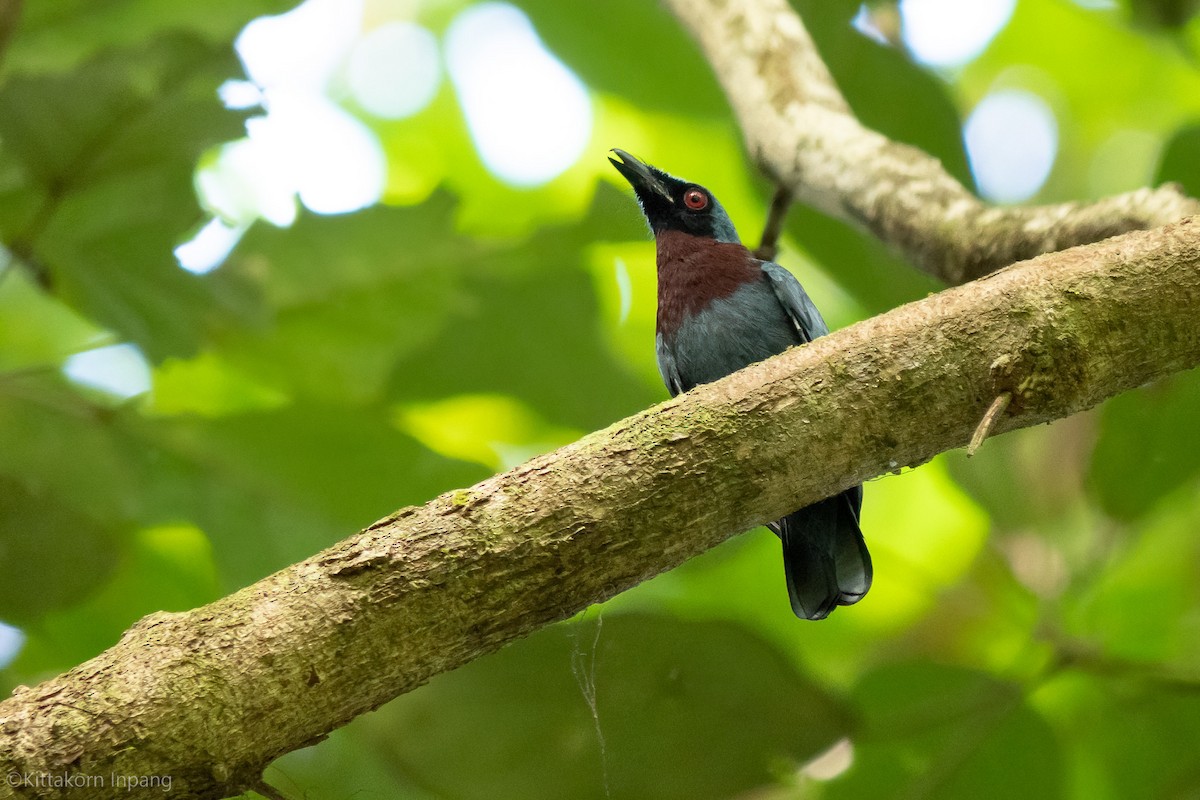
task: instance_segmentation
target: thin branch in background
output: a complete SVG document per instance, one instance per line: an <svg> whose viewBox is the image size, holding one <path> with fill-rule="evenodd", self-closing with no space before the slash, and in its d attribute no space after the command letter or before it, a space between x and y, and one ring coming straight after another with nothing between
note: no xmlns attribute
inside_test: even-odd
<svg viewBox="0 0 1200 800"><path fill-rule="evenodd" d="M755 257L767 261L773 261L778 253L778 241L782 233L787 213L793 200L790 190L782 185L778 185L773 196L764 228L760 245L754 252Z"/></svg>
<svg viewBox="0 0 1200 800"><path fill-rule="evenodd" d="M1157 227L1200 212L1200 204L1172 183L1087 202L1034 206L996 206L983 202L949 173L937 158L862 125L840 91L803 22L787 0L664 0L664 4L695 38L725 92L751 154L763 171L791 191L796 200L872 233L922 269L950 284L959 284L1037 255L1095 242L1133 230Z"/></svg>

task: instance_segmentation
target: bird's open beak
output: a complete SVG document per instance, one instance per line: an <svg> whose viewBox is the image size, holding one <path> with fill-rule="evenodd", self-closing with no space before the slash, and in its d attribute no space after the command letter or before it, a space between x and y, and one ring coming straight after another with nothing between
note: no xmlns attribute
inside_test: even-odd
<svg viewBox="0 0 1200 800"><path fill-rule="evenodd" d="M667 188L650 167L625 151L614 148L611 152L615 154L617 158L609 156L609 160L633 187L639 195L657 194L670 203L672 198Z"/></svg>

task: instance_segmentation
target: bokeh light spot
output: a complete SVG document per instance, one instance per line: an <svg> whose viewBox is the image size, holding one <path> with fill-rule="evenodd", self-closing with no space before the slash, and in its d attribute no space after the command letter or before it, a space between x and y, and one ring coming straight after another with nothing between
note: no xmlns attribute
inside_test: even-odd
<svg viewBox="0 0 1200 800"><path fill-rule="evenodd" d="M1015 7L1016 0L916 0L901 0L899 7L902 23L902 33L905 43L915 58L925 64L942 67L957 67L976 58L1009 20Z"/></svg>
<svg viewBox="0 0 1200 800"><path fill-rule="evenodd" d="M63 371L67 378L78 384L102 391L113 396L124 399L145 393L151 386L151 373L149 365L140 350L134 345L126 343L93 349L72 355L64 362Z"/></svg>
<svg viewBox="0 0 1200 800"><path fill-rule="evenodd" d="M290 224L291 219L277 196L297 193L302 203L312 211L325 214L348 213L368 206L380 199L386 179L386 159L381 145L372 131L328 97L328 91L360 39L364 0L308 0L285 14L258 18L247 25L234 44L250 79L260 89L265 115L246 121L252 156L236 170L248 174L241 198L253 198L264 217L278 224ZM235 203L235 214L215 203L218 213L231 223L250 222ZM239 89L227 87L224 97L240 103L250 98ZM270 194L270 203L261 202Z"/></svg>
<svg viewBox="0 0 1200 800"><path fill-rule="evenodd" d="M625 260L619 256L614 259L614 274L620 301L619 319L618 324L623 325L628 321L633 301L633 290L631 277Z"/></svg>
<svg viewBox="0 0 1200 800"><path fill-rule="evenodd" d="M399 119L413 115L427 106L436 94L441 76L437 40L427 29L409 22L393 22L381 26L364 36L356 45L351 53L347 71L348 86L355 99L367 111L380 118Z"/></svg>
<svg viewBox="0 0 1200 800"><path fill-rule="evenodd" d="M1019 202L1033 196L1041 187L1049 175L1055 161L1058 143L1057 122L1053 111L1040 97L1027 91L1008 89L988 95L973 110L964 127L964 136L971 167L982 195L996 202Z"/></svg>
<svg viewBox="0 0 1200 800"><path fill-rule="evenodd" d="M812 779L820 781L831 781L844 773L852 766L854 759L854 749L852 741L844 736L804 765L801 770L802 774Z"/></svg>
<svg viewBox="0 0 1200 800"><path fill-rule="evenodd" d="M218 95L225 107L234 110L242 110L260 106L264 101L263 93L257 85L250 81L230 79L224 82L218 89Z"/></svg>
<svg viewBox="0 0 1200 800"><path fill-rule="evenodd" d="M277 87L286 87L293 90L302 87L316 93L323 92L359 36L363 9L363 0L307 0L293 9L281 15L260 17L249 22L235 41L235 49L252 81L267 92Z"/></svg>
<svg viewBox="0 0 1200 800"><path fill-rule="evenodd" d="M0 670L8 667L18 656L25 642L25 634L19 628L0 622Z"/></svg>
<svg viewBox="0 0 1200 800"><path fill-rule="evenodd" d="M476 148L488 169L504 181L520 186L538 186L558 176L579 158L590 137L593 117L589 95L580 80L543 46L527 17L518 9L505 3L484 3L464 10L452 23L445 39L449 74L457 92Z"/></svg>
<svg viewBox="0 0 1200 800"><path fill-rule="evenodd" d="M877 25L867 4L863 3L859 8L857 13L851 23L856 30L871 39L881 44L889 45L890 43L887 37Z"/></svg>
<svg viewBox="0 0 1200 800"><path fill-rule="evenodd" d="M294 183L285 151L274 150L261 140L245 138L222 145L215 158L208 157L197 172L197 187L204 207L231 225L247 225L261 218L281 227L290 226L297 214Z"/></svg>
<svg viewBox="0 0 1200 800"><path fill-rule="evenodd" d="M246 121L250 141L283 160L302 203L315 213L334 214L351 212L374 204L381 196L386 180L386 157L377 138L365 125L327 98L312 93L276 91L270 94L268 115Z"/></svg>
<svg viewBox="0 0 1200 800"><path fill-rule="evenodd" d="M174 253L180 266L184 269L195 274L205 274L215 269L225 261L245 231L246 226L232 226L215 217L207 223L192 239L175 248Z"/></svg>

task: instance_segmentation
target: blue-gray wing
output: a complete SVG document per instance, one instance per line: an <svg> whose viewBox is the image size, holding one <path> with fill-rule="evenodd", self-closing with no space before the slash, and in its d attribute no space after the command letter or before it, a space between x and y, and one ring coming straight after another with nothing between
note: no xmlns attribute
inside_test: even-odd
<svg viewBox="0 0 1200 800"><path fill-rule="evenodd" d="M660 332L656 337L656 352L657 362L661 376L672 397L684 392L685 388L681 379L675 357Z"/></svg>
<svg viewBox="0 0 1200 800"><path fill-rule="evenodd" d="M829 333L829 329L816 307L794 275L781 266L773 262L763 262L762 269L769 281L776 296L787 313L801 338L805 342L811 341L815 338Z"/></svg>

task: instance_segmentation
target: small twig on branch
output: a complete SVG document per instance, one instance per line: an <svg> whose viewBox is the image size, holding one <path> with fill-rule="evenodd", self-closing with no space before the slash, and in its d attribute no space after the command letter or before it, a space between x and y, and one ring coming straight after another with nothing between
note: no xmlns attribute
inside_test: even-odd
<svg viewBox="0 0 1200 800"><path fill-rule="evenodd" d="M790 190L782 185L778 185L773 196L764 228L760 245L754 252L755 257L767 261L773 261L778 253L778 241L782 233L787 213L790 207L792 198Z"/></svg>
<svg viewBox="0 0 1200 800"><path fill-rule="evenodd" d="M251 791L255 792L268 800L288 800L288 798L279 790L272 786L264 780L261 780L252 787Z"/></svg>
<svg viewBox="0 0 1200 800"><path fill-rule="evenodd" d="M1008 407L1013 397L1011 392L1005 391L996 397L986 412L972 436L967 448L967 456L970 457L974 455L987 437L988 437L996 422Z"/></svg>

